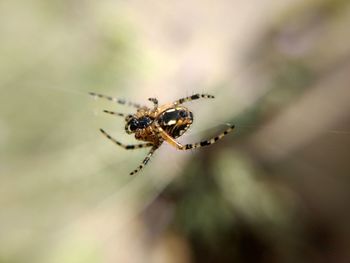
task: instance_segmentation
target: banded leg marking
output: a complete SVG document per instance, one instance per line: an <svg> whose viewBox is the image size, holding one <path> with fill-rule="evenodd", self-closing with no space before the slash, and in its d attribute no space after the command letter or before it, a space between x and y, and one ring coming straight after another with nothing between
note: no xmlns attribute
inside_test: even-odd
<svg viewBox="0 0 350 263"><path fill-rule="evenodd" d="M196 100L202 98L209 98L211 99L216 98L212 95L206 94L194 94L194 95L183 98L180 99L174 102L175 105L181 104L187 102L194 100Z"/></svg>
<svg viewBox="0 0 350 263"><path fill-rule="evenodd" d="M148 98L149 101L153 102L155 110L157 107L158 109L158 100L155 98Z"/></svg>
<svg viewBox="0 0 350 263"><path fill-rule="evenodd" d="M157 127L161 135L161 137L171 145L176 148L180 150L187 150L195 148L198 148L211 145L212 144L213 144L222 138L233 130L235 126L233 125L232 125L227 129L226 130L215 137L211 138L212 139L202 141L198 143L191 144L187 144L183 145L178 142L173 138L169 135L158 125Z"/></svg>
<svg viewBox="0 0 350 263"><path fill-rule="evenodd" d="M212 139L202 141L198 143L190 144L183 145L183 148L180 150L185 150L202 147L211 145L212 144L213 144L224 137L226 135L232 131L233 131L235 126L233 125L230 126L230 127L226 129L226 130L215 137L211 138Z"/></svg>
<svg viewBox="0 0 350 263"><path fill-rule="evenodd" d="M119 104L130 106L138 108L141 108L142 106L140 104L131 102L121 99L120 99L113 97L105 95L92 92L89 92L90 95L96 98L101 98L109 100Z"/></svg>
<svg viewBox="0 0 350 263"><path fill-rule="evenodd" d="M134 149L138 149L148 147L150 147L154 145L151 143L147 143L131 145L127 145L120 142L116 140L107 133L102 129L100 129L101 132L105 137L113 142L119 146L120 146L125 149L129 150Z"/></svg>
<svg viewBox="0 0 350 263"><path fill-rule="evenodd" d="M156 149L158 149L159 146L154 146L149 152L141 164L134 170L129 174L132 175L133 175L140 171L144 166L146 166Z"/></svg>
<svg viewBox="0 0 350 263"><path fill-rule="evenodd" d="M123 117L127 118L125 117L131 117L131 115L129 114L120 113L112 111L104 110L102 111L105 112L105 113L117 116Z"/></svg>

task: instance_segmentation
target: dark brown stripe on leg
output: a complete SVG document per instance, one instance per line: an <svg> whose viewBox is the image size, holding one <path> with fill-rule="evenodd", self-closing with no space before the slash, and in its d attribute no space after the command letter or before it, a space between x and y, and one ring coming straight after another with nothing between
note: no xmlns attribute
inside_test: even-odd
<svg viewBox="0 0 350 263"><path fill-rule="evenodd" d="M200 145L201 147L210 145L210 141L204 141L200 142Z"/></svg>

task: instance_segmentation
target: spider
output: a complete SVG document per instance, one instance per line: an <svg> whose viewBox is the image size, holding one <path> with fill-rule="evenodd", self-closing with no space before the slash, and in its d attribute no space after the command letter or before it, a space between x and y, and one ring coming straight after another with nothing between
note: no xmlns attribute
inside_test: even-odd
<svg viewBox="0 0 350 263"><path fill-rule="evenodd" d="M140 171L149 161L154 152L166 141L168 143L172 146L180 150L187 150L211 145L221 139L234 129L234 125L230 125L225 131L210 139L191 144L181 144L175 140L186 132L193 122L193 113L181 104L202 98L214 99L214 96L206 94L197 94L179 99L171 103L159 106L157 98L149 98L148 100L153 103L153 108L142 106L136 103L130 102L120 99L92 92L88 93L95 98L101 98L109 100L119 104L131 106L137 109L135 114L127 114L104 110L105 113L126 118L125 119L125 131L129 134L134 134L135 139L146 142L141 144L127 145L120 142L115 139L102 129L100 129L101 132L105 137L123 148L128 150L149 147L151 148L149 152L140 165L129 174L133 175Z"/></svg>

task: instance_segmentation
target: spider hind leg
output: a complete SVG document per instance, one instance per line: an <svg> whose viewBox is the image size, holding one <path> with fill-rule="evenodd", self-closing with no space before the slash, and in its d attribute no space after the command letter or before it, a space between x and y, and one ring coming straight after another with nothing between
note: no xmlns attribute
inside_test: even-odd
<svg viewBox="0 0 350 263"><path fill-rule="evenodd" d="M223 132L216 136L210 139L201 141L201 142L191 144L187 144L183 145L178 142L168 134L158 125L157 127L160 133L160 136L171 145L176 148L180 150L187 150L195 148L198 148L206 146L213 144L222 138L233 130L235 126L233 125L232 125Z"/></svg>
<svg viewBox="0 0 350 263"><path fill-rule="evenodd" d="M210 139L202 141L198 143L188 144L182 146L184 147L180 150L186 150L194 148L205 147L203 146L208 146L215 143L216 142L221 139L226 135L232 131L234 131L233 130L235 126L233 125L230 126L230 127L223 132L216 136Z"/></svg>

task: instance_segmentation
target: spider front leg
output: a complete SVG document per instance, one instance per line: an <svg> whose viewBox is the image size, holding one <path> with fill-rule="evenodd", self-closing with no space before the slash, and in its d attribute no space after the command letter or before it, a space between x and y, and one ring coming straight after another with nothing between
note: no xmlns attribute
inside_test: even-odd
<svg viewBox="0 0 350 263"><path fill-rule="evenodd" d="M128 126L129 125L128 122L132 116L131 114L127 114L115 112L113 111L103 110L104 113L105 111L105 113L117 116L124 117L126 122L125 129L125 130L127 134L131 134L133 132L129 131Z"/></svg>
<svg viewBox="0 0 350 263"><path fill-rule="evenodd" d="M109 100L115 102L119 104L131 106L137 108L141 108L142 106L140 104L131 102L121 99L105 95L92 92L89 92L90 95L96 98L101 98Z"/></svg>
<svg viewBox="0 0 350 263"><path fill-rule="evenodd" d="M104 110L103 111L103 112L109 114L122 117L129 118L133 116L129 114L127 114L121 113L112 111Z"/></svg>
<svg viewBox="0 0 350 263"><path fill-rule="evenodd" d="M194 94L194 95L183 98L180 99L175 101L173 104L176 105L183 104L181 103L188 102L194 100L196 100L202 98L216 98L212 95L206 94Z"/></svg>
<svg viewBox="0 0 350 263"><path fill-rule="evenodd" d="M135 170L130 173L130 175L133 175L140 171L144 166L146 166L156 149L158 149L159 146L153 146L152 148L147 155L143 161Z"/></svg>
<svg viewBox="0 0 350 263"><path fill-rule="evenodd" d="M147 143L131 145L126 145L116 140L106 132L102 129L100 129L101 132L105 137L113 142L119 146L120 146L125 149L128 150L134 149L138 149L142 148L154 146L153 145L152 143Z"/></svg>
<svg viewBox="0 0 350 263"><path fill-rule="evenodd" d="M178 142L168 134L158 125L158 127L157 127L160 133L160 136L171 145L176 148L180 150L187 150L211 145L212 144L213 144L222 138L233 130L235 126L233 125L232 125L227 129L223 132L216 136L210 139L202 141L198 143L188 144L183 145Z"/></svg>

